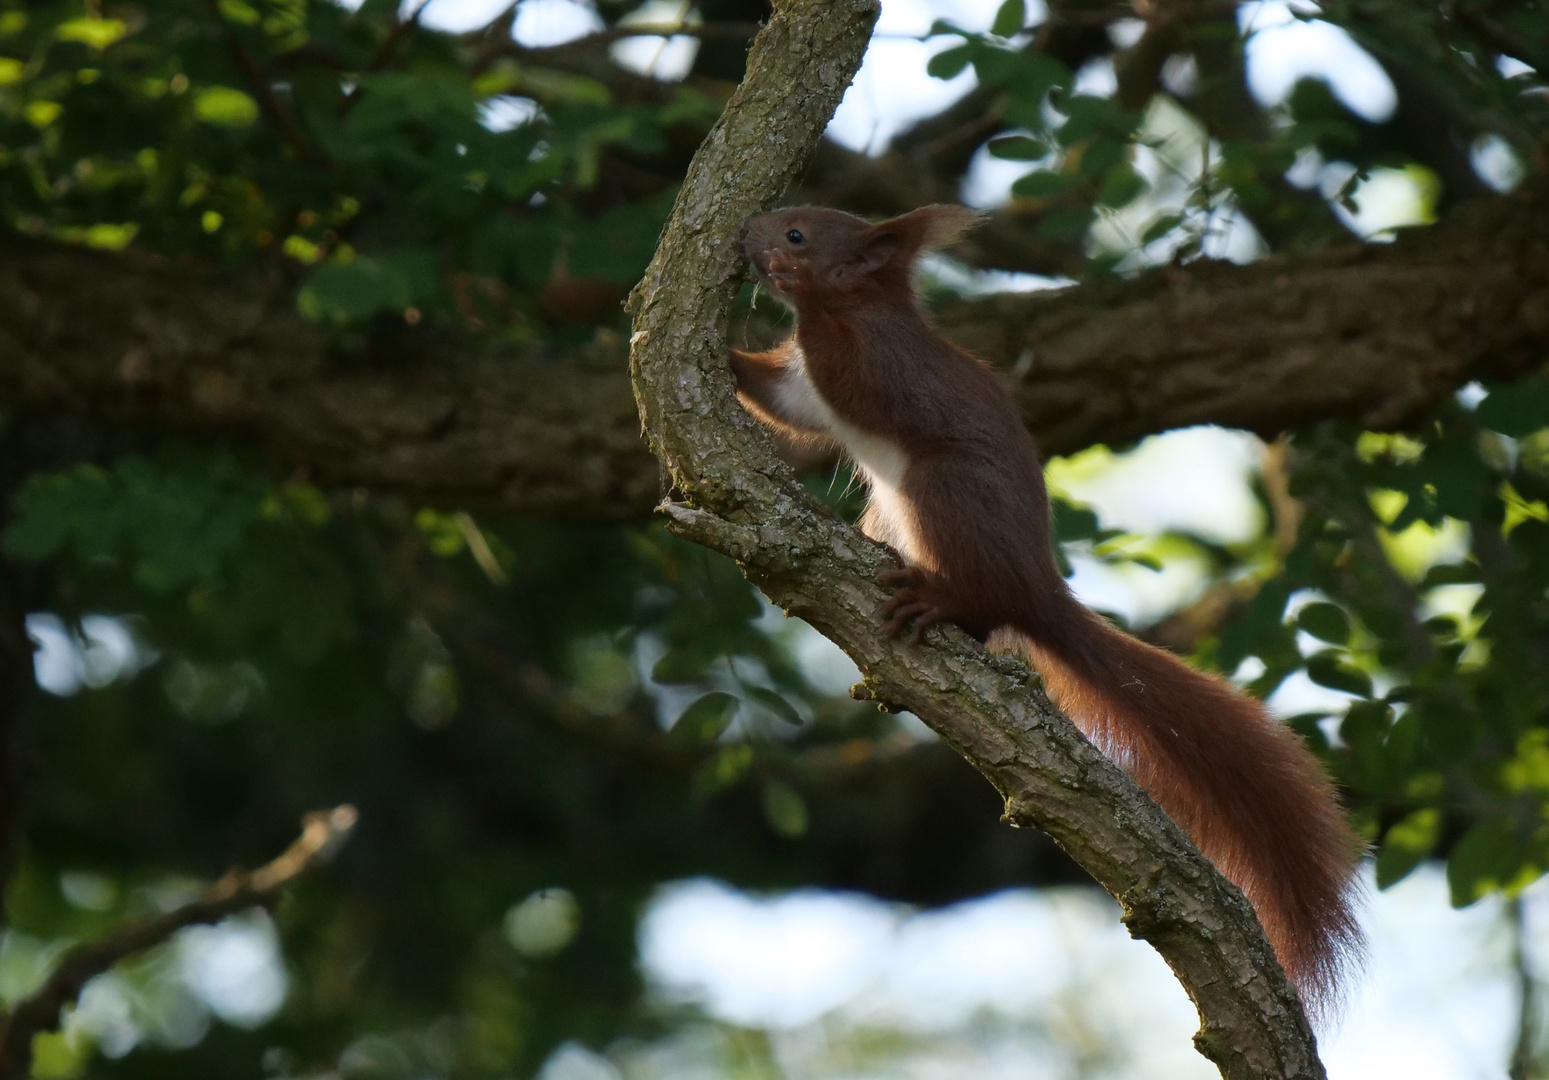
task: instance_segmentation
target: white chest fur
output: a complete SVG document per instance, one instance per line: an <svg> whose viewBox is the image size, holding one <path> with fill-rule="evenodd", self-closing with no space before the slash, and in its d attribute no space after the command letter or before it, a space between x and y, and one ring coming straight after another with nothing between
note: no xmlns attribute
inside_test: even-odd
<svg viewBox="0 0 1549 1080"><path fill-rule="evenodd" d="M866 431L839 417L817 390L808 375L804 354L796 347L786 366L786 376L777 389L781 411L801 423L826 430L854 462L869 487L868 509L860 524L867 535L891 546L911 562L917 561L918 546L912 513L902 493L908 458L902 447L887 438Z"/></svg>

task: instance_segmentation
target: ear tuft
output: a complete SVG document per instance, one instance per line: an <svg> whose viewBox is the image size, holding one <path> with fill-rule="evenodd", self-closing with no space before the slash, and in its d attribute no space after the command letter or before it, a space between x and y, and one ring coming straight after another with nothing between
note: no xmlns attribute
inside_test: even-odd
<svg viewBox="0 0 1549 1080"><path fill-rule="evenodd" d="M853 266L868 274L874 273L892 263L911 264L921 253L945 247L955 242L981 222L983 215L966 207L952 204L932 204L880 223L861 235L857 243L858 255L852 260Z"/></svg>
<svg viewBox="0 0 1549 1080"><path fill-rule="evenodd" d="M955 204L934 204L915 210L911 216L918 215L926 218L920 250L925 251L937 250L950 246L981 224L986 217L985 213Z"/></svg>

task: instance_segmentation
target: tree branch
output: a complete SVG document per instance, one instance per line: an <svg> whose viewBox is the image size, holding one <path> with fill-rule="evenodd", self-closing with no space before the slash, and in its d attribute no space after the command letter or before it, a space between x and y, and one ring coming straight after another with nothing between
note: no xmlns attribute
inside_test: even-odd
<svg viewBox="0 0 1549 1080"><path fill-rule="evenodd" d="M347 805L306 815L301 836L280 856L252 872L232 871L194 900L163 914L123 925L104 938L69 949L41 987L15 1005L0 1021L0 1080L17 1080L29 1076L34 1036L58 1029L63 1008L74 1003L89 980L109 970L120 960L160 944L185 927L213 923L253 907L271 908L279 899L283 889L307 871L331 857L346 840L357 822L356 808Z"/></svg>
<svg viewBox="0 0 1549 1080"><path fill-rule="evenodd" d="M1405 230L1393 245L1351 244L1314 255L1272 257L1246 267L1208 261L1056 292L1001 296L940 309L937 319L947 335L1011 374L1030 427L1047 453L1066 453L1097 441L1124 442L1163 430L1204 423L1247 429L1266 438L1325 419L1345 419L1370 429L1391 430L1415 422L1469 380L1514 377L1542 365L1549 341L1549 263L1549 199L1541 190L1469 204L1438 226Z"/></svg>
<svg viewBox="0 0 1549 1080"><path fill-rule="evenodd" d="M0 919L3 919L5 896L22 850L26 796L35 770L35 753L28 716L35 688L33 646L26 629L22 581L17 567L8 560L0 560Z"/></svg>
<svg viewBox="0 0 1549 1080"><path fill-rule="evenodd" d="M69 248L0 233L0 400L21 415L84 417L110 432L180 433L242 441L323 484L368 486L443 505L492 505L516 512L576 520L615 520L641 516L658 497L658 468L644 449L624 370L624 343L609 331L563 355L432 326L379 328L359 345L343 347L295 313L290 285L276 273ZM1508 378L1532 369L1549 353L1549 197L1531 190L1464 206L1439 225L1405 231L1393 245L1347 245L1313 256L1271 258L1247 267L1205 262L1057 291L999 296L945 305L936 314L946 334L1008 373L1044 453L1067 453L1097 442L1118 443L1181 426L1213 422L1269 436L1320 420L1337 417L1377 429L1403 427L1472 379Z"/></svg>
<svg viewBox="0 0 1549 1080"><path fill-rule="evenodd" d="M864 47L862 35L877 10L865 0L790 0L752 46L747 78L695 158L650 268L633 295L632 372L649 443L670 472L682 501L664 505L674 532L736 557L764 592L844 647L865 674L867 696L913 709L997 786L1012 822L1043 827L1120 901L1132 932L1150 941L1166 957L1200 1009L1203 1026L1195 1044L1230 1078L1322 1077L1311 1031L1246 901L1191 845L1170 819L1048 703L1036 676L1014 660L990 658L955 628L933 636L934 648L912 648L880 635L874 613L885 596L873 580L891 556L816 505L772 451L772 443L736 403L724 353L729 313L744 268L734 239L743 218L774 203L805 154L811 151Z"/></svg>

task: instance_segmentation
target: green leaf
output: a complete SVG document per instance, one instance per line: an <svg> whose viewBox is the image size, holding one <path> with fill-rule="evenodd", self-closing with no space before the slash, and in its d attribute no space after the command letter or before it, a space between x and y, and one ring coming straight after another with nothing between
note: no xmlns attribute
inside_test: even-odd
<svg viewBox="0 0 1549 1080"><path fill-rule="evenodd" d="M218 0L217 8L222 16L228 20L239 25L251 26L257 24L261 18L260 13L250 4L242 0Z"/></svg>
<svg viewBox="0 0 1549 1080"><path fill-rule="evenodd" d="M1026 23L1027 15L1024 0L1005 0L998 10L991 27L991 34L1005 38L1013 37L1022 30Z"/></svg>
<svg viewBox="0 0 1549 1080"><path fill-rule="evenodd" d="M1016 161L1040 161L1049 155L1049 146L1042 141L1023 135L1012 135L991 139L987 145L988 152L997 159Z"/></svg>
<svg viewBox="0 0 1549 1080"><path fill-rule="evenodd" d="M1043 215L1038 226L1038 233L1049 238L1076 240L1085 234L1095 218L1095 211L1088 207L1056 208Z"/></svg>
<svg viewBox="0 0 1549 1080"><path fill-rule="evenodd" d="M709 666L726 653L724 646L717 642L693 641L674 646L659 659L652 669L651 677L656 683L673 684L696 682L701 679Z"/></svg>
<svg viewBox="0 0 1549 1080"><path fill-rule="evenodd" d="M308 319L342 325L361 322L383 312L402 312L411 307L427 306L434 298L439 288L439 268L434 255L427 251L403 250L376 257L359 256L348 262L328 262L313 269L298 294L298 309Z"/></svg>
<svg viewBox="0 0 1549 1080"><path fill-rule="evenodd" d="M809 826L809 814L804 800L796 790L782 781L771 781L765 785L762 794L762 804L766 820L777 834L788 839L795 839L805 835Z"/></svg>
<svg viewBox="0 0 1549 1080"><path fill-rule="evenodd" d="M589 77L551 69L524 69L518 87L523 92L539 100L558 103L596 105L605 107L612 106L612 94L604 83Z"/></svg>
<svg viewBox="0 0 1549 1080"><path fill-rule="evenodd" d="M1384 740L1392 727L1393 709L1383 701L1361 700L1351 703L1340 726L1340 736L1349 746L1365 751L1381 748Z"/></svg>
<svg viewBox="0 0 1549 1080"><path fill-rule="evenodd" d="M1541 376L1534 376L1516 383L1493 387L1488 395L1478 405L1476 415L1480 424L1495 431L1516 438L1524 437L1549 426L1549 380Z"/></svg>
<svg viewBox="0 0 1549 1080"><path fill-rule="evenodd" d="M1033 198L1051 198L1059 196L1071 190L1077 180L1065 173L1048 171L1036 171L1018 178L1011 186L1011 191L1014 196Z"/></svg>
<svg viewBox="0 0 1549 1080"><path fill-rule="evenodd" d="M794 726L800 726L802 722L800 715L785 697L772 690L757 686L747 686L744 690L750 699L772 712L783 721Z"/></svg>
<svg viewBox="0 0 1549 1080"><path fill-rule="evenodd" d="M1008 104L1006 115L1013 123L1034 130L1040 130L1046 125L1041 112L1045 99L1054 86L1068 86L1073 79L1070 69L1058 60L1041 53L984 44L974 55L975 68L982 83L1008 90L1012 99Z"/></svg>
<svg viewBox="0 0 1549 1080"><path fill-rule="evenodd" d="M1477 823L1461 838L1453 849L1447 865L1447 873L1452 905L1459 908L1468 906L1488 894L1506 888L1518 875L1523 852L1514 822L1504 817L1493 817Z"/></svg>
<svg viewBox="0 0 1549 1080"><path fill-rule="evenodd" d="M1135 200L1149 188L1148 182L1126 162L1115 167L1107 173L1099 189L1097 198L1102 205L1116 209L1127 205Z"/></svg>
<svg viewBox="0 0 1549 1080"><path fill-rule="evenodd" d="M1306 669L1309 677L1317 684L1359 696L1369 698L1372 692L1371 678L1368 673L1345 662L1340 652L1336 650L1326 650L1306 659Z"/></svg>
<svg viewBox="0 0 1549 1080"><path fill-rule="evenodd" d="M111 472L90 465L55 474L32 475L16 497L16 511L4 536L4 547L14 556L32 559L51 558L70 548L79 562L124 565L136 583L157 594L213 576L224 560L240 546L259 517L263 490L256 479L243 475L229 458L219 456L207 460L164 465L129 456L118 461Z"/></svg>
<svg viewBox="0 0 1549 1080"><path fill-rule="evenodd" d="M927 65L927 72L931 77L944 80L953 79L967 67L973 55L972 46L965 44L950 48L932 56Z"/></svg>
<svg viewBox="0 0 1549 1080"><path fill-rule="evenodd" d="M1104 176L1113 170L1127 166L1131 148L1126 140L1105 136L1099 136L1092 139L1076 153L1071 155L1078 165L1077 170L1081 176L1089 178Z"/></svg>
<svg viewBox="0 0 1549 1080"><path fill-rule="evenodd" d="M55 34L59 40L83 43L95 51L101 51L124 37L127 32L127 25L118 19L87 18L78 18L61 23L56 29Z"/></svg>
<svg viewBox="0 0 1549 1080"><path fill-rule="evenodd" d="M1334 604L1325 602L1315 602L1303 606L1297 614L1296 622L1299 629L1322 641L1335 645L1344 645L1348 643L1351 632L1350 620L1344 610Z"/></svg>
<svg viewBox="0 0 1549 1080"><path fill-rule="evenodd" d="M1418 477L1432 485L1435 495L1435 512L1467 521L1475 516L1491 490L1496 486L1498 479L1479 456L1475 439L1453 432L1427 446L1415 471Z"/></svg>
<svg viewBox="0 0 1549 1080"><path fill-rule="evenodd" d="M1072 503L1057 497L1051 500L1056 535L1061 544L1096 538L1101 530L1100 522L1095 512L1088 507Z"/></svg>
<svg viewBox="0 0 1549 1080"><path fill-rule="evenodd" d="M698 798L706 798L733 786L747 771L754 759L754 748L750 745L743 743L719 747L711 759L696 770L690 782L692 793Z"/></svg>
<svg viewBox="0 0 1549 1080"><path fill-rule="evenodd" d="M1139 114L1130 112L1114 100L1085 94L1070 95L1064 104L1067 118L1056 135L1062 146L1070 147L1102 133L1119 142L1127 142L1138 126L1141 118Z"/></svg>
<svg viewBox="0 0 1549 1080"><path fill-rule="evenodd" d="M1441 812L1434 808L1425 808L1411 813L1392 826L1387 833L1376 861L1376 879L1379 889L1385 889L1406 877L1434 848L1440 832Z"/></svg>
<svg viewBox="0 0 1549 1080"><path fill-rule="evenodd" d="M1438 564L1430 567L1416 587L1419 592L1443 585L1477 583L1480 579L1479 567L1463 562L1462 564Z"/></svg>
<svg viewBox="0 0 1549 1080"><path fill-rule="evenodd" d="M567 269L577 277L596 277L623 285L633 285L640 278L654 253L658 238L669 213L676 193L671 189L660 197L608 211L575 232L567 256Z"/></svg>
<svg viewBox="0 0 1549 1080"><path fill-rule="evenodd" d="M671 733L674 738L687 743L712 743L722 735L729 725L740 703L734 695L718 691L705 694L687 707L671 727Z"/></svg>
<svg viewBox="0 0 1549 1080"><path fill-rule="evenodd" d="M1166 214L1158 217L1143 231L1141 238L1142 245L1149 245L1166 236L1181 224L1183 218L1182 214Z"/></svg>
<svg viewBox="0 0 1549 1080"><path fill-rule="evenodd" d="M246 93L229 87L216 86L199 90L194 96L193 107L195 116L203 122L222 127L239 128L250 126L258 117L259 111L257 103Z"/></svg>
<svg viewBox="0 0 1549 1080"><path fill-rule="evenodd" d="M30 124L40 130L48 127L60 116L63 107L57 102L46 100L35 100L28 103L23 111L25 117Z"/></svg>

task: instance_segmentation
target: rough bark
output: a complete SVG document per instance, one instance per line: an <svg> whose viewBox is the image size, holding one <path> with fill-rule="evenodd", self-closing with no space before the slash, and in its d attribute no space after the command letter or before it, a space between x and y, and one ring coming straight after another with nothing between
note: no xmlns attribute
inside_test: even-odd
<svg viewBox="0 0 1549 1080"><path fill-rule="evenodd" d="M490 504L516 512L571 519L616 520L645 514L658 494L658 471L642 443L624 369L624 343L604 331L592 344L557 353L447 330L398 328L343 346L295 314L290 284L276 273L59 247L0 234L0 405L16 414L71 416L114 431L142 429L245 441L286 467L330 484L370 486L441 504ZM1410 423L1470 379L1519 375L1549 355L1549 212L1540 193L1524 193L1465 206L1441 225L1406 232L1392 245L1351 245L1312 256L1272 258L1248 267L1203 263L1046 293L1006 295L945 305L937 313L946 333L1009 373L1043 450L1056 454L1202 422L1242 427L1267 437L1323 418L1343 418L1377 429Z"/></svg>
<svg viewBox="0 0 1549 1080"><path fill-rule="evenodd" d="M1031 429L1048 453L1066 453L1097 441L1123 442L1171 428L1210 423L1249 430L1267 438L1323 419L1345 419L1371 429L1394 429L1414 422L1469 380L1516 377L1543 363L1549 347L1549 199L1540 192L1466 205L1440 226L1407 230L1392 244L1349 245L1310 256L1278 256L1247 266L1207 262L1049 293L1002 296L943 308L937 318L950 337L1011 373Z"/></svg>
<svg viewBox="0 0 1549 1080"><path fill-rule="evenodd" d="M663 505L674 531L736 557L767 595L838 642L862 668L866 695L914 710L997 786L1011 822L1043 827L1120 901L1131 931L1151 942L1166 957L1200 1009L1202 1027L1195 1044L1230 1078L1323 1077L1307 1022L1247 903L1149 799L1049 704L1036 677L1017 661L991 658L955 629L931 634L930 647L910 647L880 636L875 613L884 596L873 579L891 557L814 503L772 451L771 442L736 403L724 355L729 314L742 268L734 237L744 216L772 205L816 139L860 59L875 0L789 0L752 47L746 80L695 158L651 267L633 295L632 371L648 441L672 475L677 501Z"/></svg>
<svg viewBox="0 0 1549 1080"><path fill-rule="evenodd" d="M437 502L492 502L523 513L597 519L637 516L648 510L657 493L657 470L642 446L624 367L623 345L615 338L559 355L450 331L386 329L352 345L305 321L295 311L292 284L272 270L221 267L134 254L119 256L40 243L0 233L0 405L31 418L49 410L119 428L246 441L291 468L333 485L366 485Z"/></svg>

